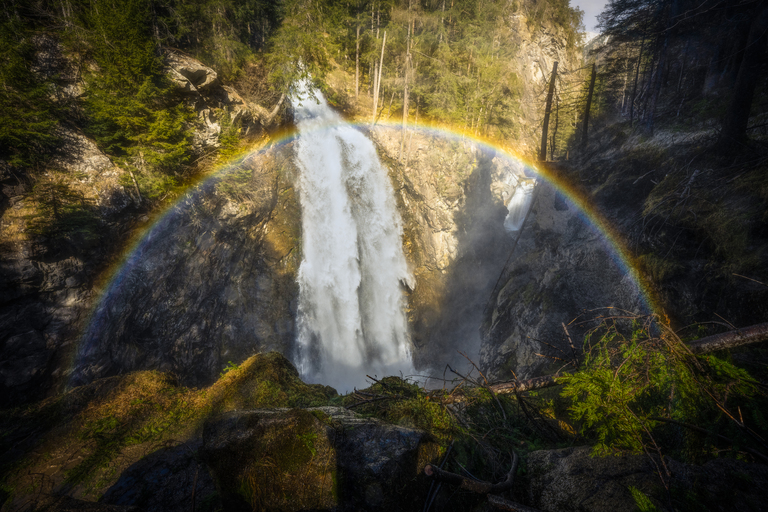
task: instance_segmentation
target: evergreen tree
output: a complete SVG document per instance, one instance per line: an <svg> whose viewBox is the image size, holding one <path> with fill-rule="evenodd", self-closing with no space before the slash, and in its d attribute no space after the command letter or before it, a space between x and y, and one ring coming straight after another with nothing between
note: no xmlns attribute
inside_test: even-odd
<svg viewBox="0 0 768 512"><path fill-rule="evenodd" d="M32 34L21 18L16 10L6 5L5 9L7 18L0 26L0 157L17 166L30 166L41 162L58 145L55 130L57 123L58 111L52 100L53 85L33 72L35 57L34 47L31 41Z"/></svg>

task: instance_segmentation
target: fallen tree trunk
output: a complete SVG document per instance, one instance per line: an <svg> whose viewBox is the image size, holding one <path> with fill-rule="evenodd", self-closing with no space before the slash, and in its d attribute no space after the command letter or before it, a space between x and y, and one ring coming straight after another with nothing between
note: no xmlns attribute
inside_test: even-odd
<svg viewBox="0 0 768 512"><path fill-rule="evenodd" d="M744 328L731 331L699 339L689 344L688 347L693 354L703 354L725 349L729 349L748 344L761 342L768 340L768 323L763 323Z"/></svg>
<svg viewBox="0 0 768 512"><path fill-rule="evenodd" d="M687 345L691 353L698 355L760 342L768 341L768 323L763 323L744 328L731 331L699 339ZM532 378L527 380L503 382L491 385L486 388L496 394L510 394L546 388L558 385L557 379L562 375L556 374ZM465 401L467 396L461 394L453 394L441 399L444 404L459 403Z"/></svg>

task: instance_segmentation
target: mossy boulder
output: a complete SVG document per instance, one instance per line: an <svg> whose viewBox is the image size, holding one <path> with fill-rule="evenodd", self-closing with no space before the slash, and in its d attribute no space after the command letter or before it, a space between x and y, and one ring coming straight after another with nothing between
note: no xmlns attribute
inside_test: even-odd
<svg viewBox="0 0 768 512"><path fill-rule="evenodd" d="M388 424L379 420L363 417L340 407L322 407L310 409L264 409L230 412L206 423L203 436L202 456L214 476L225 510L284 510L402 510L421 509L428 487L421 473L424 465L435 460L439 454L439 446L423 431Z"/></svg>
<svg viewBox="0 0 768 512"><path fill-rule="evenodd" d="M231 511L272 510L288 511L314 509L329 509L335 507L337 500L335 484L335 452L332 446L333 430L309 411L298 409L264 409L229 413L205 425L203 437L203 458L212 471L225 509Z"/></svg>

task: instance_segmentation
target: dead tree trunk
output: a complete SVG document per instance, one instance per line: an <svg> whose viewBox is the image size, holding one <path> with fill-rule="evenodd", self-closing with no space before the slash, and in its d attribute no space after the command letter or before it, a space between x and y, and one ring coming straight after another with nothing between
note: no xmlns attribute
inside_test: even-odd
<svg viewBox="0 0 768 512"><path fill-rule="evenodd" d="M720 334L707 337L692 342L688 346L692 353L697 354L702 354L712 352L719 350L735 348L742 345L760 342L768 340L768 323L764 323L748 327L743 329L739 329Z"/></svg>
<svg viewBox="0 0 768 512"><path fill-rule="evenodd" d="M355 100L358 101L359 91L359 60L360 38L360 33L359 14L358 16L358 24L356 30L356 44L355 67Z"/></svg>
<svg viewBox="0 0 768 512"><path fill-rule="evenodd" d="M584 116L582 134L581 149L585 150L588 143L588 127L590 112L596 77L596 64L593 63L590 82Z"/></svg>
<svg viewBox="0 0 768 512"><path fill-rule="evenodd" d="M553 68L550 80L548 94L547 96L545 109L539 158L542 161L546 161L546 157L547 139L549 118L551 110L551 106L554 92L555 82L557 75L558 62L556 60L553 64Z"/></svg>
<svg viewBox="0 0 768 512"><path fill-rule="evenodd" d="M376 81L373 106L372 124L375 124L376 119L377 105L379 97L383 64L384 51L386 42L386 32L385 30L383 38L381 55Z"/></svg>

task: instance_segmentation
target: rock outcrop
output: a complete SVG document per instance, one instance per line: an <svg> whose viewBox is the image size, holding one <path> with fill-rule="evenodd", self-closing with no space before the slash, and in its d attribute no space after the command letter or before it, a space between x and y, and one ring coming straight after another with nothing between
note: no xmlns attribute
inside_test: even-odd
<svg viewBox="0 0 768 512"><path fill-rule="evenodd" d="M420 475L423 466L439 454L438 447L423 432L387 424L374 419L365 419L343 408L323 407L312 409L273 409L231 412L206 424L203 437L202 456L211 470L220 492L224 509L233 511L264 510L298 511L303 510L367 510L372 511L420 509L426 494L425 478Z"/></svg>
<svg viewBox="0 0 768 512"><path fill-rule="evenodd" d="M480 344L479 330L483 311L495 281L504 264L514 240L504 228L504 220L507 214L506 204L527 171L523 163L496 153L474 141L436 134L420 129L409 129L405 145L406 155L400 156L402 130L378 126L368 132L388 165L404 227L404 253L412 269L416 284L409 296L408 318L415 351L414 358L418 367L443 369L446 363L463 365L467 362L456 350L461 350L477 361Z"/></svg>
<svg viewBox="0 0 768 512"><path fill-rule="evenodd" d="M177 50L165 49L166 65L165 72L175 86L178 93L185 97L187 102L197 112L197 121L194 139L194 147L198 152L219 146L219 136L222 130L222 122L226 122L243 129L244 134L255 134L274 125L284 104L285 97L283 93L271 111L253 102L246 100L231 86L222 85L215 70L203 64L199 61Z"/></svg>
<svg viewBox="0 0 768 512"><path fill-rule="evenodd" d="M743 512L761 510L765 505L765 490L768 485L768 467L758 464L751 464L728 458L715 459L700 466L681 463L673 459L665 458L665 463L671 474L666 477L670 488L667 493L659 477L657 467L663 467L657 458L653 461L646 456L625 454L603 457L590 457L590 447L581 447L533 452L527 458L529 481L530 503L544 511L581 512L607 512L638 509L638 500L644 500L659 510L688 509Z"/></svg>
<svg viewBox="0 0 768 512"><path fill-rule="evenodd" d="M63 352L81 327L93 294L90 286L100 259L105 256L104 247L98 246L89 231L74 232L63 241L44 236L28 236L40 208L34 193L49 185L51 194L71 194L89 204L90 228L117 236L123 226L134 220L130 215L133 199L120 180L124 172L116 167L94 142L75 130L61 127L58 134L63 144L61 150L51 163L52 172L37 183L37 190L10 167L0 165L3 181L2 198L8 201L0 220L0 231L3 239L0 250L0 405L5 406L41 397L51 387L52 379L63 376Z"/></svg>
<svg viewBox="0 0 768 512"><path fill-rule="evenodd" d="M540 182L528 220L517 245L495 289L483 323L482 364L488 378L497 381L511 380L514 372L518 379L530 378L562 366L562 360L570 359L573 351L562 325L569 325L569 331L575 350L580 352L585 333L593 324L582 322L571 323L573 319L585 320L626 311L642 314L648 312L641 292L630 274L626 273L608 240L574 205L548 184Z"/></svg>
<svg viewBox="0 0 768 512"><path fill-rule="evenodd" d="M194 190L151 229L115 277L93 315L77 355L74 382L85 383L97 378L140 369L155 369L174 372L184 385L205 385L213 382L230 360L238 364L257 350L277 350L290 356L295 336L295 316L298 287L295 277L299 264L300 212L293 184L294 168L291 146L282 146L258 152L223 170Z"/></svg>

